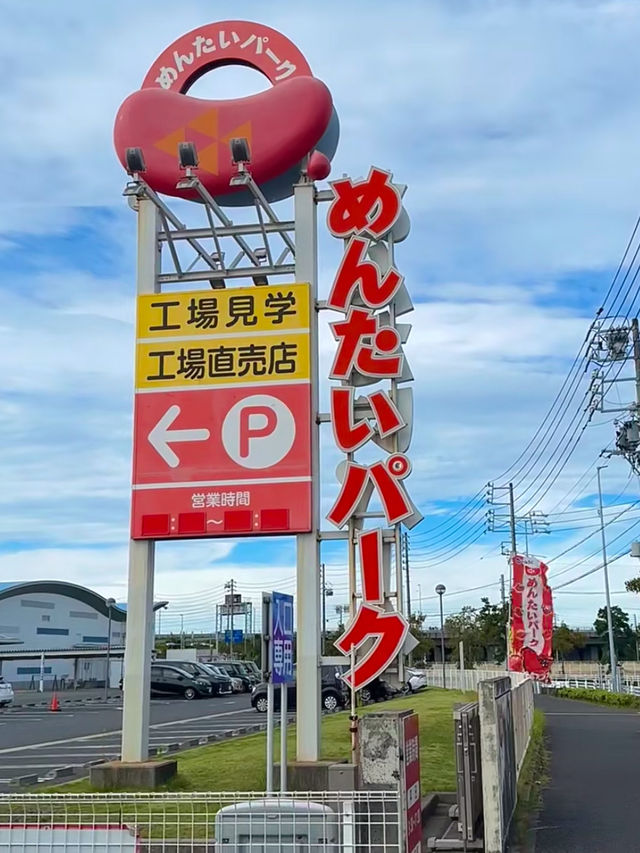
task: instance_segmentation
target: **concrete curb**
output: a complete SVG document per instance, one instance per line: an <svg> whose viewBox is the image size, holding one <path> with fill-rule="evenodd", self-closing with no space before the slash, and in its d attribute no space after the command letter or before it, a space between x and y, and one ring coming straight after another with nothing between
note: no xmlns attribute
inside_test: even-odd
<svg viewBox="0 0 640 853"><path fill-rule="evenodd" d="M10 780L9 785L11 787L15 787L30 786L35 785L39 783L39 776L36 774L30 774L24 776L16 777Z"/></svg>
<svg viewBox="0 0 640 853"><path fill-rule="evenodd" d="M75 766L66 766L59 768L55 769L48 774L47 773L46 780L48 781L57 779L64 778L74 775L78 772L79 768Z"/></svg>
<svg viewBox="0 0 640 853"><path fill-rule="evenodd" d="M106 700L96 697L80 698L67 698L63 696L57 696L58 700L61 705L66 704L85 704L100 703L104 704ZM17 711L21 708L48 707L51 700L36 701L30 702L16 702L15 701L5 710L10 711ZM122 697L110 697L106 701L109 704L114 704L122 701Z"/></svg>

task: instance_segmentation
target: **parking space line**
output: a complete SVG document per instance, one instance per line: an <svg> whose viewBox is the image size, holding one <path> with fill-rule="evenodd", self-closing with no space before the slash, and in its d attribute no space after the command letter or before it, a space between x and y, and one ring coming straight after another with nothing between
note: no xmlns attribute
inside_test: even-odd
<svg viewBox="0 0 640 853"><path fill-rule="evenodd" d="M82 742L90 740L97 740L104 737L121 736L121 730L117 729L109 732L88 735L72 738L67 738L44 742L37 743L24 746L4 748L0 749L0 754L14 753L18 751L29 750L35 750L45 747L76 742ZM163 723L157 723L150 726L151 731L152 730L179 725L183 723L188 722L240 715L248 713L256 713L251 709L244 709L207 715L181 720L168 721Z"/></svg>

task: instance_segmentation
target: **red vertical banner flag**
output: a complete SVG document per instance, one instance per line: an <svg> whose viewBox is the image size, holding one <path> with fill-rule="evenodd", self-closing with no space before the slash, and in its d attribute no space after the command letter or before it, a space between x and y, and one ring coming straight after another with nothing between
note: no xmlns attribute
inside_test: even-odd
<svg viewBox="0 0 640 853"><path fill-rule="evenodd" d="M509 667L511 671L527 672L537 678L548 679L552 662L553 611L552 593L547 581L548 566L536 558L517 554L512 557L512 578Z"/></svg>

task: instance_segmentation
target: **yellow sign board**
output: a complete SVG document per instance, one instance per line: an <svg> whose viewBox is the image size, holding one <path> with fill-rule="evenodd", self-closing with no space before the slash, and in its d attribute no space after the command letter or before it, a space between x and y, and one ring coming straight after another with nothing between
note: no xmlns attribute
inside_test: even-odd
<svg viewBox="0 0 640 853"><path fill-rule="evenodd" d="M142 295L138 297L137 324L137 339L201 338L242 336L252 333L272 333L278 335L288 331L310 329L310 301L308 284L286 284L185 292Z"/></svg>
<svg viewBox="0 0 640 853"><path fill-rule="evenodd" d="M276 335L255 335L206 341L201 338L176 341L144 341L138 343L136 358L136 389L208 386L241 383L276 382L290 380L304 380L310 378L309 357L309 337L307 332Z"/></svg>

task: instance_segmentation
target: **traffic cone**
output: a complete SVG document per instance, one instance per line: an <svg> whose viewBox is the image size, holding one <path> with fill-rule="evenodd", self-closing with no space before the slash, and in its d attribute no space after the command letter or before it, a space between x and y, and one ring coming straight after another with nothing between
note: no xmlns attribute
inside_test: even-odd
<svg viewBox="0 0 640 853"><path fill-rule="evenodd" d="M60 711L60 705L55 692L54 693L52 697L50 705L49 710L53 712L57 712Z"/></svg>

